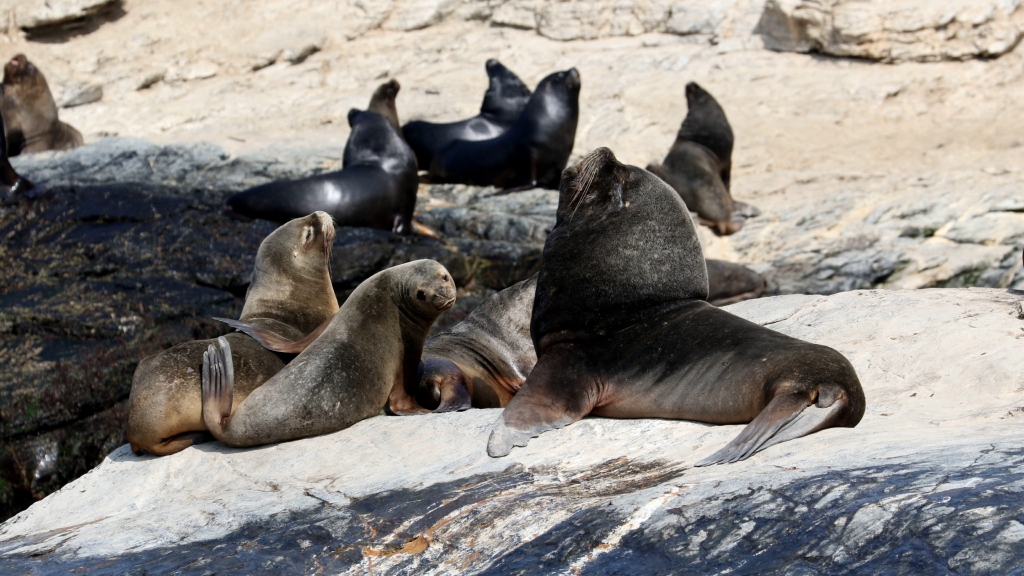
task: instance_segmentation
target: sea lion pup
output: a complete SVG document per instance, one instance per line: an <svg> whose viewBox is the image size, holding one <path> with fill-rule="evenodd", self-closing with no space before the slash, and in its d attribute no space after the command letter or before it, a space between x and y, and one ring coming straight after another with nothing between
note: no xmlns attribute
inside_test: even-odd
<svg viewBox="0 0 1024 576"><path fill-rule="evenodd" d="M472 407L487 408L506 406L517 392L536 363L537 359L530 335L530 324L537 276L533 276L489 297L464 320L450 329L428 340L424 348L418 376L417 403L425 407L433 407L435 412L462 410Z"/></svg>
<svg viewBox="0 0 1024 576"><path fill-rule="evenodd" d="M376 112L352 109L347 116L352 129L343 155L343 170L292 181L273 182L255 187L230 197L226 203L231 210L248 217L283 221L318 210L326 212L334 218L337 225L376 228L407 234L413 231L413 215L418 185L417 169L414 155L396 127L397 117L390 120ZM379 87L370 104L379 109L394 109L394 97L398 90L398 83L393 80Z"/></svg>
<svg viewBox="0 0 1024 576"><path fill-rule="evenodd" d="M495 59L488 59L485 65L489 81L489 85L477 116L459 122L445 123L432 123L424 121L411 121L401 128L406 140L416 155L418 166L422 169L429 169L436 154L447 145L456 140L476 141L489 139L499 136L511 127L528 102L531 92L521 79Z"/></svg>
<svg viewBox="0 0 1024 576"><path fill-rule="evenodd" d="M0 104L0 110L7 121L7 152L9 156L16 156L22 152L29 153L51 150L69 150L82 145L84 141L80 131L58 119L58 110L44 75L22 54L18 54L5 65L3 82L4 94Z"/></svg>
<svg viewBox="0 0 1024 576"><path fill-rule="evenodd" d="M408 406L416 406L408 392L415 389L417 368L428 331L441 312L451 307L457 295L449 271L433 260L420 260L387 269L372 276L355 289L320 336L282 370L251 394L232 411L233 353L227 340L221 338L216 345L210 345L203 361L203 418L214 437L232 447L246 447L290 440L341 430L378 413L388 403L394 404L397 397L404 396Z"/></svg>
<svg viewBox="0 0 1024 576"><path fill-rule="evenodd" d="M7 153L7 143L5 133L5 125L2 110L0 106L0 201L10 200L33 189L34 185L29 181L18 174L14 169L9 160ZM0 87L0 98L2 98L3 92L2 84Z"/></svg>
<svg viewBox="0 0 1024 576"><path fill-rule="evenodd" d="M721 424L750 423L735 440L697 465L739 461L768 446L828 427L857 425L863 414L866 400L850 361L833 349L800 341L740 318L707 303L708 279L701 248L685 205L665 183L645 170L618 163L610 150L601 147L563 174L555 226L545 241L530 328L539 362L496 422L488 442L488 455L500 458L545 431L563 427L589 414L621 418L674 418Z"/></svg>
<svg viewBox="0 0 1024 576"><path fill-rule="evenodd" d="M707 259L706 264L708 275L709 292L707 299L710 303L716 306L723 306L749 299L758 298L763 294L766 284L764 277L756 272L742 265L713 259Z"/></svg>
<svg viewBox="0 0 1024 576"><path fill-rule="evenodd" d="M573 147L579 112L580 77L576 68L565 71L553 73L542 80L514 124L500 136L488 140L476 141L457 140L441 149L430 166L429 180L439 183L457 183L504 188L506 192L536 187L557 189L561 172L565 167Z"/></svg>
<svg viewBox="0 0 1024 576"><path fill-rule="evenodd" d="M329 271L330 250L334 239L334 226L328 214L318 212L285 224L266 237L258 249L252 277L241 316L244 321L298 338L333 316L339 307L331 282ZM212 439L203 421L200 377L204 353L214 339L182 343L142 360L135 371L129 401L127 437L136 455L144 451L160 456L174 453L194 444ZM252 391L286 366L281 358L245 334L233 333L223 337L233 348L236 367L234 407L241 403Z"/></svg>

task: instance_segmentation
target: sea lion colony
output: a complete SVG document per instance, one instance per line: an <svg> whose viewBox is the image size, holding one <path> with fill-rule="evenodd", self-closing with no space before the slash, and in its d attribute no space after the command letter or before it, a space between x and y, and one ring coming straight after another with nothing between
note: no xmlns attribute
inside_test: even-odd
<svg viewBox="0 0 1024 576"><path fill-rule="evenodd" d="M761 295L764 279L743 267L704 259L691 215L720 235L735 233L755 210L731 199L730 188L733 133L721 105L695 82L685 85L689 111L665 160L645 170L619 163L610 150L601 148L566 169L575 138L581 77L575 68L550 74L532 91L500 62L485 63L490 82L479 116L455 123L399 122L395 79L378 86L367 109L349 112L350 134L341 171L295 181L269 183L232 196L226 207L244 216L286 222L261 244L241 318L222 320L241 331L209 341L185 342L140 362L132 384L128 432L133 451L165 456L212 437L235 447L257 446L340 430L380 412L411 414L506 406L489 437L487 454L500 458L540 433L565 426L587 415L688 419L712 423L749 423L735 440L696 465L736 462L774 444L831 427L857 425L866 403L853 366L835 350L786 337L709 305ZM335 224L435 234L412 219L418 180L491 185L506 193L542 186L560 191L556 222L544 246L540 273L491 297L459 325L429 340L426 335L438 316L453 305L457 291L449 272L435 261L423 260L392 267L370 277L339 307L330 283L329 262ZM81 145L80 134L58 121L44 77L20 54L5 67L3 117L8 119L0 169L4 194L13 198L33 186L10 168L8 154Z"/></svg>

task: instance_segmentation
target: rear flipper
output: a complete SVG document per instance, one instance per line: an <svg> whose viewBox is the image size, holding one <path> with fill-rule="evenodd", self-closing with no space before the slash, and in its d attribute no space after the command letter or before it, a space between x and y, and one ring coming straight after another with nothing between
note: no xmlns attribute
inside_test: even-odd
<svg viewBox="0 0 1024 576"><path fill-rule="evenodd" d="M722 463L733 463L747 458L757 452L775 444L800 437L836 425L847 408L846 398L832 396L833 402L825 407L825 394L819 394L817 406L813 404L806 393L789 393L776 396L741 432L736 438L720 450L695 464L698 467Z"/></svg>
<svg viewBox="0 0 1024 576"><path fill-rule="evenodd" d="M560 345L558 350L548 350L538 362L522 387L505 408L492 429L488 441L487 452L490 457L500 457L508 455L514 446L526 446L530 439L550 430L558 429L581 419L592 411L597 403L596 395L588 388L593 385L593 379L585 373L584 362L570 345Z"/></svg>
<svg viewBox="0 0 1024 576"><path fill-rule="evenodd" d="M230 417L233 398L233 365L230 345L224 337L218 337L216 346L211 344L204 354L202 372L202 411L204 422L212 434L219 439L223 439L224 430Z"/></svg>
<svg viewBox="0 0 1024 576"><path fill-rule="evenodd" d="M441 234L436 230L413 219L412 224L412 232L416 234L433 238L441 239Z"/></svg>
<svg viewBox="0 0 1024 576"><path fill-rule="evenodd" d="M296 341L289 340L268 329L262 328L246 322L216 317L212 319L225 323L250 336L267 349L276 352L296 354L300 353L321 335L326 329L333 317L326 320L312 332L300 340Z"/></svg>

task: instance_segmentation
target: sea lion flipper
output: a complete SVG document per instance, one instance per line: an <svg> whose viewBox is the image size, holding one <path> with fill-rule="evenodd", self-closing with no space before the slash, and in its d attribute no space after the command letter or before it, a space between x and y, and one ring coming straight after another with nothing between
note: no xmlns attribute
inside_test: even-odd
<svg viewBox="0 0 1024 576"><path fill-rule="evenodd" d="M526 446L530 439L550 430L558 429L581 419L592 411L597 400L597 394L577 393L588 386L588 377L577 354L570 350L550 351L535 367L520 390L509 403L496 422L489 436L487 450L489 457L505 457L514 446Z"/></svg>
<svg viewBox="0 0 1024 576"><path fill-rule="evenodd" d="M225 425L230 416L233 399L234 374L230 343L223 337L218 337L216 346L211 344L204 354L202 372L202 411L205 424L215 437L222 438Z"/></svg>
<svg viewBox="0 0 1024 576"><path fill-rule="evenodd" d="M297 341L289 340L268 329L259 327L250 323L217 317L213 317L213 319L224 323L250 336L266 348L276 352L296 354L300 353L321 335L333 318L329 318L308 335Z"/></svg>
<svg viewBox="0 0 1024 576"><path fill-rule="evenodd" d="M732 441L719 451L694 464L698 467L721 463L731 463L745 459L759 451L776 444L810 434L821 429L832 426L847 407L845 400L839 399L830 406L822 407L812 404L804 393L791 393L776 396L762 412Z"/></svg>
<svg viewBox="0 0 1024 576"><path fill-rule="evenodd" d="M441 238L441 234L437 231L432 228L421 223L413 219L412 224L412 231L416 234L426 236L433 238Z"/></svg>
<svg viewBox="0 0 1024 576"><path fill-rule="evenodd" d="M440 402L438 406L433 412L442 413L440 412L462 411L468 409L472 406L472 398L466 386L461 381L449 381L440 387Z"/></svg>

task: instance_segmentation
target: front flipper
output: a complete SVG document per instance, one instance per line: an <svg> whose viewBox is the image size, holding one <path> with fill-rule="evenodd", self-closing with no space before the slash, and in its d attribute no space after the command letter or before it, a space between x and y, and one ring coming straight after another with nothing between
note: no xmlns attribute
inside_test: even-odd
<svg viewBox="0 0 1024 576"><path fill-rule="evenodd" d="M472 399L466 386L461 380L447 380L440 388L440 404L432 411L439 413L443 412L460 411L468 409L472 406Z"/></svg>
<svg viewBox="0 0 1024 576"><path fill-rule="evenodd" d="M828 406L821 406L824 395L819 395L818 405L814 405L806 393L788 393L776 396L741 432L737 437L720 450L695 464L698 467L722 463L731 463L746 459L755 453L775 444L810 434L836 424L847 407L847 402L842 398L837 399Z"/></svg>
<svg viewBox="0 0 1024 576"><path fill-rule="evenodd" d="M250 336L267 349L276 352L296 354L300 353L321 335L326 329L333 317L326 320L312 332L298 341L289 340L270 330L256 326L250 323L217 317L213 317L213 319L224 323Z"/></svg>
<svg viewBox="0 0 1024 576"><path fill-rule="evenodd" d="M223 337L218 337L216 346L211 344L203 355L202 378L202 413L205 425L217 439L222 439L227 422L230 416L233 399L233 364L230 343Z"/></svg>
<svg viewBox="0 0 1024 576"><path fill-rule="evenodd" d="M507 456L514 446L526 446L530 439L550 430L561 428L581 419L592 411L598 400L593 388L594 378L587 372L583 359L570 344L563 344L548 350L539 360L522 387L504 410L493 428L488 440L487 452L490 457Z"/></svg>

